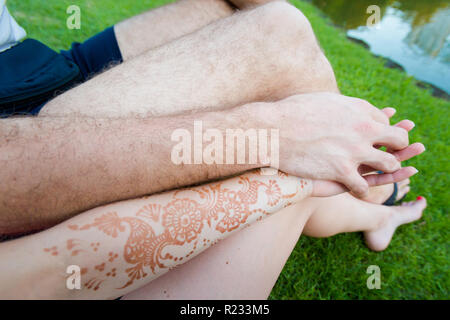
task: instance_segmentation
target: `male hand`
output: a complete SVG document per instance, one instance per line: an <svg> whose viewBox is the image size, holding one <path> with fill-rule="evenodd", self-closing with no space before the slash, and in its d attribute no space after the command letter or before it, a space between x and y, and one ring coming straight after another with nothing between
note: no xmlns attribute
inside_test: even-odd
<svg viewBox="0 0 450 320"><path fill-rule="evenodd" d="M334 181L344 185L357 196L362 197L368 192L369 183L366 178L361 175L361 168L368 167L374 170L380 170L387 174L394 173L400 169L400 162L419 153L413 150L417 145L409 146L408 134L407 129L401 126L389 126L389 118L385 113L363 100L332 93L312 93L292 96L277 102L272 103L250 104L248 108L254 108L251 112L257 115L258 126L280 129L280 170L301 177L317 180ZM391 152L379 151L378 146L386 146ZM402 155L402 159L396 156L397 150ZM384 179L382 174L377 179Z"/></svg>

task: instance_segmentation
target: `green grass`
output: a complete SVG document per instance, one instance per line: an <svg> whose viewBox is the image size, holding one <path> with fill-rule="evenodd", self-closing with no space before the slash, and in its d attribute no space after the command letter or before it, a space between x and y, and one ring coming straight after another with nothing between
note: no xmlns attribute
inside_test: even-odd
<svg viewBox="0 0 450 320"><path fill-rule="evenodd" d="M399 71L385 68L383 60L374 57L365 49L347 40L344 32L331 26L328 20L314 7L304 2L293 0L294 4L309 18L325 52L333 66L343 94L363 98L380 107L392 106L398 109L393 121L409 118L417 124L411 135L411 141L422 141L428 149L426 153L407 163L417 167L420 172L412 181L412 192L407 196L408 201L419 195L427 197L429 205L421 222L401 227L397 232L389 248L381 253L370 252L365 246L359 233L345 234L325 239L301 238L270 295L274 299L450 299L448 198L449 194L449 164L448 160L449 146L448 114L450 103L433 97L429 92L416 87L414 79ZM29 36L40 40L55 49L67 49L72 41L81 41L122 19L170 1L164 0L82 0L49 0L45 1L23 0L8 0L8 6L20 24L26 28ZM67 30L66 25L66 7L71 4L79 5L82 12L82 30ZM381 267L382 285L380 290L369 290L366 286L366 270L369 265L377 265Z"/></svg>

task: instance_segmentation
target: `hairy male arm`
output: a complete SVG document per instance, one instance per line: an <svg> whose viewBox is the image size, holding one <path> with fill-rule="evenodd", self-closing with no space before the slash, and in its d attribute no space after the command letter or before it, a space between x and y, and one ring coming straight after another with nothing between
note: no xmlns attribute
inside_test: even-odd
<svg viewBox="0 0 450 320"><path fill-rule="evenodd" d="M390 126L387 114L362 100L329 93L317 93L292 96L282 100L268 103L258 102L222 111L179 115L170 117L113 119L71 118L26 118L0 120L0 226L0 233L13 233L50 226L77 213L100 205L224 177L267 165L266 156L270 144L269 163L274 167L272 152L279 152L279 167L282 171L300 177L341 183L358 196L364 196L369 186L368 182L361 174L361 168L386 172L376 180L391 179L390 174L401 173L400 162L423 152L425 148L419 143L409 145L408 132L414 124L406 119L395 126ZM226 160L221 162L196 160L195 153L209 153L191 141L209 139L216 135L223 139L224 133L226 138L224 150ZM177 164L172 161L173 142L170 137L181 128L188 137L187 146L191 147L193 164ZM241 139L236 143L228 143L227 129L240 129L243 136L250 132L257 137L257 152ZM220 164L240 162L228 161L229 150L234 151L234 155L247 154L249 159L257 153L257 159L239 164ZM198 135L193 129L195 121L201 121L203 129ZM373 146L387 146L391 152L383 152ZM266 132L266 139L260 139L259 134ZM278 132L273 139L271 135L272 129Z"/></svg>
<svg viewBox="0 0 450 320"><path fill-rule="evenodd" d="M237 177L196 187L163 193L135 200L125 201L90 210L46 231L19 239L0 244L0 297L7 298L115 298L137 289L173 268L187 261L230 234L283 208L310 195L313 189L312 181L289 176L281 172L274 176L262 175L256 170ZM75 289L79 276L80 291Z"/></svg>
<svg viewBox="0 0 450 320"><path fill-rule="evenodd" d="M129 199L236 174L258 167L257 165L227 165L185 164L177 165L171 161L172 148L176 143L171 140L171 135L177 128L183 128L192 132L194 121L202 121L203 128L234 128L240 124L242 119L248 118L240 108L218 112L208 112L156 118L100 119L81 117L59 118L16 118L0 120L0 233L9 234L49 227L80 212L105 204L120 200Z"/></svg>

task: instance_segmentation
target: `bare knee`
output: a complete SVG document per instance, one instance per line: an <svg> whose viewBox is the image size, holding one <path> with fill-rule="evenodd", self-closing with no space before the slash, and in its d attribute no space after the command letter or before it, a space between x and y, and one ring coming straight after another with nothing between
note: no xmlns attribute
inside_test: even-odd
<svg viewBox="0 0 450 320"><path fill-rule="evenodd" d="M255 8L252 13L257 18L258 27L267 45L274 45L280 50L295 48L295 45L301 42L306 42L309 46L311 42L315 42L315 37L310 23L307 18L303 15L301 11L288 3L275 1Z"/></svg>
<svg viewBox="0 0 450 320"><path fill-rule="evenodd" d="M337 86L333 70L327 58L326 58L319 45L311 25L309 21L300 10L289 4L284 2L272 2L254 9L254 14L258 17L260 32L262 33L267 52L266 57L272 57L279 70L284 74L284 88L288 88L290 94L303 93L317 91L325 91L338 92ZM299 79L300 77L307 80L307 87Z"/></svg>

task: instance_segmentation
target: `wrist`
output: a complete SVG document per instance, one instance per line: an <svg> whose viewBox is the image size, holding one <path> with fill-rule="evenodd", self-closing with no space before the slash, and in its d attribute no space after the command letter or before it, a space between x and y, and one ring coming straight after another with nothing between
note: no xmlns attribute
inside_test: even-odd
<svg viewBox="0 0 450 320"><path fill-rule="evenodd" d="M269 130L272 128L278 128L276 118L277 114L273 111L277 109L274 102L253 102L231 109L232 117L239 125L239 127L248 129L251 128L261 130Z"/></svg>
<svg viewBox="0 0 450 320"><path fill-rule="evenodd" d="M251 165L251 169L258 168L264 168L269 167L279 169L279 128L276 119L274 122L273 112L275 107L273 103L259 102L251 103L229 110L226 120L230 127L240 132L241 135L240 140L242 142L237 144L238 148L245 148L245 150L240 150L246 154L247 164ZM270 173L263 173L269 176Z"/></svg>
<svg viewBox="0 0 450 320"><path fill-rule="evenodd" d="M197 144L197 148L194 144L194 149L201 148L202 158L201 163L196 163L202 166L202 168L194 169L198 172L202 172L206 175L204 181L208 181L241 174L249 170L261 168L263 166L258 162L251 162L249 156L249 142L245 134L253 125L251 121L246 121L249 117L247 112L240 108L234 108L211 112L207 112L196 120L201 122L201 130L197 128L198 140L202 142Z"/></svg>

